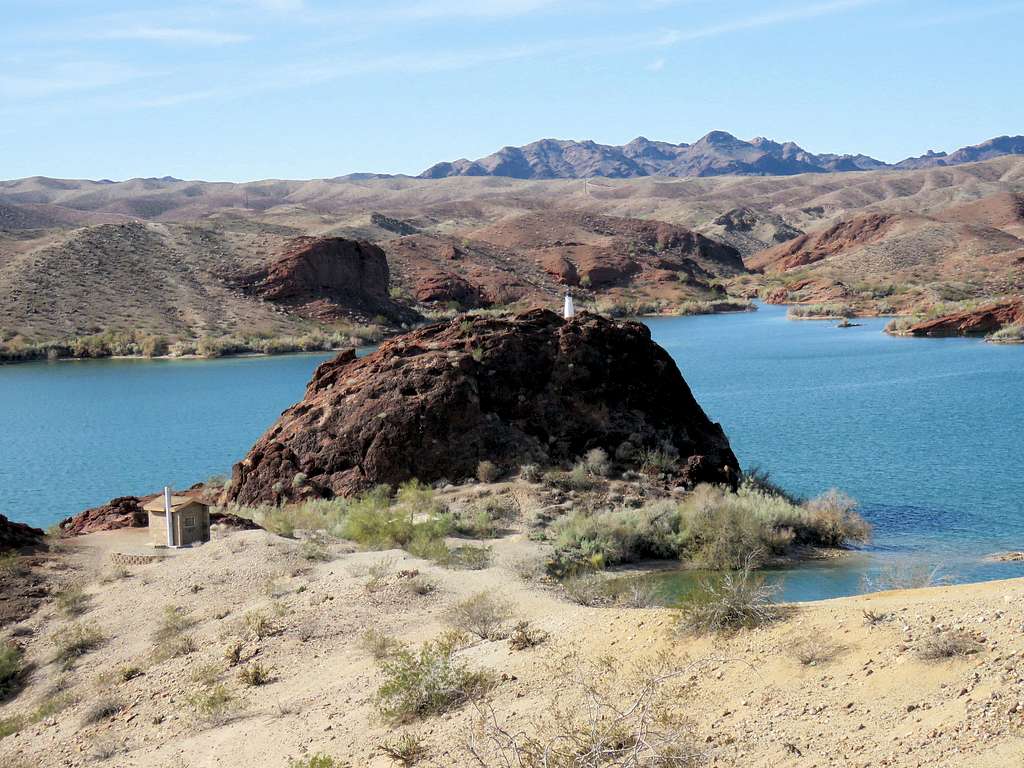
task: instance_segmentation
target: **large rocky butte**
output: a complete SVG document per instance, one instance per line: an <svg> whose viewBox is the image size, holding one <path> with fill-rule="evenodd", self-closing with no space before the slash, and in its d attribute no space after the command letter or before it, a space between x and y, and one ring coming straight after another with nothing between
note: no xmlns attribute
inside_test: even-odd
<svg viewBox="0 0 1024 768"><path fill-rule="evenodd" d="M549 310L534 310L517 315L493 318L466 316L424 327L384 343L376 352L358 360L351 349L317 368L303 400L286 411L235 468L224 501L246 505L284 502L310 496L349 496L381 483L396 484L414 478L427 482L473 477L479 462L486 459L509 469L530 462L546 466L572 462L591 448L604 448L622 468L636 467L643 449L665 449L679 454L679 483L692 485L699 482L736 483L739 466L721 426L708 420L669 354L651 340L649 330L641 323L613 321L585 312L568 322Z"/></svg>

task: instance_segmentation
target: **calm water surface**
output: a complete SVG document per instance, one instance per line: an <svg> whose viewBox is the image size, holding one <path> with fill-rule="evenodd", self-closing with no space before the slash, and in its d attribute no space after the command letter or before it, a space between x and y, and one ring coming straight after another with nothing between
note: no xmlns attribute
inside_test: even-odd
<svg viewBox="0 0 1024 768"><path fill-rule="evenodd" d="M862 320L862 327L837 330L832 322L786 321L784 308L764 306L756 313L647 320L655 339L672 354L701 404L713 419L722 423L743 466L765 467L784 487L810 496L835 486L858 498L877 535L871 547L838 563L816 564L777 574L788 599L808 599L856 593L863 578L894 562L938 564L952 581L980 580L1024 575L1023 565L982 563L985 554L1024 546L1024 346L993 346L974 340L896 339L881 333L884 320ZM44 526L117 495L151 492L168 483L180 488L214 474L226 474L281 411L301 397L307 380L324 355L204 361L110 361L43 363L0 367L0 514ZM680 589L686 577L665 577L665 590Z"/></svg>

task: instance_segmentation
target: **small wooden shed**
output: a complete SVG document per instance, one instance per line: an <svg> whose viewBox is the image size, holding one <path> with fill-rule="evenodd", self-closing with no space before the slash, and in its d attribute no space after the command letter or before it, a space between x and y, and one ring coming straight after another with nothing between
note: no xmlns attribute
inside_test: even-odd
<svg viewBox="0 0 1024 768"><path fill-rule="evenodd" d="M151 545L158 547L186 547L210 541L210 518L208 505L196 499L185 496L170 496L170 533L168 529L167 495L161 494L142 507L147 512Z"/></svg>

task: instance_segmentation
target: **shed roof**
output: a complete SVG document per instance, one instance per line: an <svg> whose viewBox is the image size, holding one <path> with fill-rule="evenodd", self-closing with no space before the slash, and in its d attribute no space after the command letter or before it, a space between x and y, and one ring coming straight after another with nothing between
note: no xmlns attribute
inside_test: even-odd
<svg viewBox="0 0 1024 768"><path fill-rule="evenodd" d="M195 498L187 496L172 496L171 501L172 510L176 511L192 504L196 504L206 507L208 505ZM164 498L162 494L146 503L143 507L144 511L161 512L165 512Z"/></svg>

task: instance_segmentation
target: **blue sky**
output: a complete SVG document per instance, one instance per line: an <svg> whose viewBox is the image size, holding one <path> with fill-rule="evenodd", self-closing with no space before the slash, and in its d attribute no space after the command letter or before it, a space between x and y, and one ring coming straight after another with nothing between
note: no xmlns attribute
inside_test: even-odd
<svg viewBox="0 0 1024 768"><path fill-rule="evenodd" d="M167 2L115 0L0 0L0 179L37 175L111 179L166 175L213 180L329 177L357 171L418 173L436 161L479 156L548 136L621 144L635 137L690 143L711 129L797 142L811 151L864 152L890 162L934 148L949 150L1002 134L1024 134L1024 81L1019 58L1024 2L948 0L733 0L377 0L373 2L328 2L324 0L218 0Z"/></svg>

